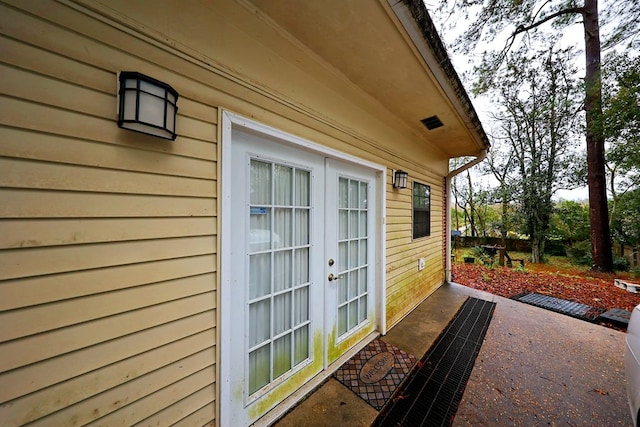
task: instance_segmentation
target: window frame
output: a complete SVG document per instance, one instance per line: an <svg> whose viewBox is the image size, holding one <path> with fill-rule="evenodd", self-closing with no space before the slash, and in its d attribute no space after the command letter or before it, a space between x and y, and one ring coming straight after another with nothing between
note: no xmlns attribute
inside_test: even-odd
<svg viewBox="0 0 640 427"><path fill-rule="evenodd" d="M412 239L418 239L431 236L431 186L413 180L412 191ZM425 231L419 230L417 229L417 225L423 225L423 222L417 222L417 216L424 216L425 211L427 214L428 220ZM426 202L427 207L420 206L416 206L416 197L421 197L422 199L426 199L427 203ZM415 194L418 186L424 187L426 191L426 197L421 196L420 194ZM418 212L421 215L417 215Z"/></svg>

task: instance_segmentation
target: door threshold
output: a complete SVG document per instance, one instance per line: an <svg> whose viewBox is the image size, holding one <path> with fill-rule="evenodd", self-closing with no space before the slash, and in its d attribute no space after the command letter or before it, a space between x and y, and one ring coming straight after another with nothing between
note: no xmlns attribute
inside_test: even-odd
<svg viewBox="0 0 640 427"><path fill-rule="evenodd" d="M361 340L348 351L314 377L272 409L252 425L258 427L264 427L269 426L279 419L298 404L329 378L347 361L373 340L380 336L379 331L374 331Z"/></svg>

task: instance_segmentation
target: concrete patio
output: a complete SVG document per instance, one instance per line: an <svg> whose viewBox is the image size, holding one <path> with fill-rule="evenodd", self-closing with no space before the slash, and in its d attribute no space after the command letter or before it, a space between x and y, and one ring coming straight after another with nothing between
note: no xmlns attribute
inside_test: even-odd
<svg viewBox="0 0 640 427"><path fill-rule="evenodd" d="M454 420L453 426L551 425L612 426L630 426L631 422L626 397L623 362L624 333L535 307L454 284L449 284L441 287L382 338L386 342L420 358L424 355L455 315L468 296L497 302L495 312ZM332 377L276 423L277 427L300 426L369 426L379 414L376 410Z"/></svg>

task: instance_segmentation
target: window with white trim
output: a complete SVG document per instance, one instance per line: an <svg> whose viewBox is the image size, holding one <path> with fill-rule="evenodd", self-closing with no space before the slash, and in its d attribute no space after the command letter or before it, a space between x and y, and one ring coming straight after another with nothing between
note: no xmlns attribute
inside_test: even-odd
<svg viewBox="0 0 640 427"><path fill-rule="evenodd" d="M413 212L413 222L412 226L413 236L414 239L428 236L430 235L430 197L431 191L430 186L413 181L413 196L412 200Z"/></svg>

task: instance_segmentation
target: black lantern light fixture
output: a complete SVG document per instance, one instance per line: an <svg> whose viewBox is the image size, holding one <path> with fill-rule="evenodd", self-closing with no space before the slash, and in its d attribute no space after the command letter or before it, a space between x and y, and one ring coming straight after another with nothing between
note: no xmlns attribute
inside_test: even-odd
<svg viewBox="0 0 640 427"><path fill-rule="evenodd" d="M399 189L403 189L407 188L408 174L407 172L400 170L393 170L392 177L392 183L394 188Z"/></svg>
<svg viewBox="0 0 640 427"><path fill-rule="evenodd" d="M176 135L175 126L176 120L178 92L169 85L138 72L123 72L119 72L119 113L118 126L123 128L175 141Z"/></svg>

